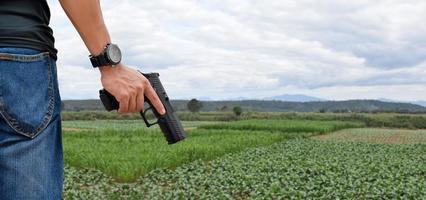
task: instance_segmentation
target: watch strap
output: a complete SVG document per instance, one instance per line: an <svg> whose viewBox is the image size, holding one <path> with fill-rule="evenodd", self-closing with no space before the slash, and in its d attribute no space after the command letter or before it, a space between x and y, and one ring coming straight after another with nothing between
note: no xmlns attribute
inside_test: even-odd
<svg viewBox="0 0 426 200"><path fill-rule="evenodd" d="M92 64L92 65L94 68L107 65L110 65L110 63L106 58L106 53L103 51L100 55L96 56L92 56L91 55L90 60Z"/></svg>

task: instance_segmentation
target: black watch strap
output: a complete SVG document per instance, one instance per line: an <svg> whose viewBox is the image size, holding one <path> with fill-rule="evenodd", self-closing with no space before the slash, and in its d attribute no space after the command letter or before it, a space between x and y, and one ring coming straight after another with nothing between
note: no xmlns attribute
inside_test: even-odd
<svg viewBox="0 0 426 200"><path fill-rule="evenodd" d="M104 52L103 51L100 55L96 56L92 56L91 55L90 60L92 64L92 65L94 68L107 65L111 65L110 64L106 58L106 56Z"/></svg>

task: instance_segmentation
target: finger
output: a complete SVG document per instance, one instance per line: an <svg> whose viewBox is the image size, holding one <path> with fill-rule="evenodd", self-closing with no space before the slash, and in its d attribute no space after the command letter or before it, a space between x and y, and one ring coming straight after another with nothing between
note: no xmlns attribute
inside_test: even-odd
<svg viewBox="0 0 426 200"><path fill-rule="evenodd" d="M135 96L131 94L129 94L128 105L128 110L125 112L132 112L134 108L135 104L134 102Z"/></svg>
<svg viewBox="0 0 426 200"><path fill-rule="evenodd" d="M160 115L164 115L166 112L166 111L163 105L155 91L150 84L146 88L145 95L150 101L152 105Z"/></svg>
<svg viewBox="0 0 426 200"><path fill-rule="evenodd" d="M118 100L119 102L119 107L118 112L121 113L127 112L129 104L129 98L125 97L123 97Z"/></svg>
<svg viewBox="0 0 426 200"><path fill-rule="evenodd" d="M136 94L131 96L129 106L129 112L136 112L137 110L137 104L138 106L137 99L137 92Z"/></svg>
<svg viewBox="0 0 426 200"><path fill-rule="evenodd" d="M143 89L142 91L138 93L137 98L137 112L143 111L144 105L144 94Z"/></svg>

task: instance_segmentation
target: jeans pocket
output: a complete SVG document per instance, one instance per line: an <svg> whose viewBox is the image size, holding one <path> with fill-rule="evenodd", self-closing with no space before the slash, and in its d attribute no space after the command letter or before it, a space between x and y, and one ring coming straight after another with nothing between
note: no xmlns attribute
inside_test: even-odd
<svg viewBox="0 0 426 200"><path fill-rule="evenodd" d="M53 62L47 53L34 52L33 54L22 54L22 52L4 53L0 53L0 113L10 127L16 132L33 139L47 127L52 118L55 104L54 93L55 93L54 82L54 67Z"/></svg>

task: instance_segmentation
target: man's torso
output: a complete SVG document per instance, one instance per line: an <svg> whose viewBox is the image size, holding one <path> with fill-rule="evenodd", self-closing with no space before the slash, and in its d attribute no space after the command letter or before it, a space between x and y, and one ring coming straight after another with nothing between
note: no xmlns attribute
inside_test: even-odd
<svg viewBox="0 0 426 200"><path fill-rule="evenodd" d="M42 51L50 51L55 59L57 51L54 47L54 43L53 32L49 26L50 16L50 12L46 0L0 0L0 47L24 47Z"/></svg>

